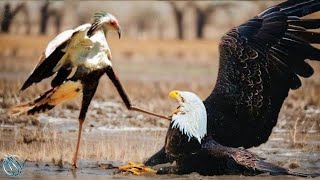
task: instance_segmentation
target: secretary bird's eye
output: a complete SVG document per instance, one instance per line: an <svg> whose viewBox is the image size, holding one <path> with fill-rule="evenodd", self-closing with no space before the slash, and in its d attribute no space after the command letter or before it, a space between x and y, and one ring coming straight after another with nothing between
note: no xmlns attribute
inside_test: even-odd
<svg viewBox="0 0 320 180"><path fill-rule="evenodd" d="M110 23L113 27L116 23L115 21L111 21Z"/></svg>

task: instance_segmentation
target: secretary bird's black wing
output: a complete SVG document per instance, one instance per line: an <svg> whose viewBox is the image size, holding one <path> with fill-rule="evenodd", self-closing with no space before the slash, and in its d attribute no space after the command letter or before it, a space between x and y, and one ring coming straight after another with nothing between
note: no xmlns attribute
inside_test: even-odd
<svg viewBox="0 0 320 180"><path fill-rule="evenodd" d="M214 136L215 140L224 145L236 147L242 146L246 148L259 145L266 142L273 128L276 124L279 112L284 101L287 96L290 89L298 89L301 85L300 77L309 78L313 73L313 69L306 61L306 59L320 61L320 50L311 45L320 43L320 33L309 30L319 28L320 24L320 19L299 19L302 17L320 10L320 0L291 0L272 7L266 10L257 16L238 27L231 30L223 36L220 45L220 64L217 82L215 87L211 94L204 102L207 109L208 117L208 133Z"/></svg>
<svg viewBox="0 0 320 180"><path fill-rule="evenodd" d="M23 85L20 91L22 91L26 89L34 83L38 83L44 79L49 77L56 73L59 69L55 71L54 70L55 67L65 54L65 49L67 46L71 38L75 33L80 31L92 25L88 24L84 24L75 29L69 30L67 30L61 33L54 39L50 42L41 56L39 61L35 68ZM71 67L62 67L61 70L62 72L57 74L57 76L52 83L52 85L56 85L63 82L67 77L71 71L70 70Z"/></svg>

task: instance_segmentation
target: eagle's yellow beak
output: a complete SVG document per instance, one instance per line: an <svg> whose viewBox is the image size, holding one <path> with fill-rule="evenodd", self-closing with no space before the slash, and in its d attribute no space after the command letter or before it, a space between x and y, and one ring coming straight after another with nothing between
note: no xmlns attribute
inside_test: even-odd
<svg viewBox="0 0 320 180"><path fill-rule="evenodd" d="M171 91L169 94L169 98L170 97L174 99L179 100L177 101L181 103L181 98L180 91L174 90L175 91ZM176 114L180 112L180 106L172 112L172 117L175 113Z"/></svg>
<svg viewBox="0 0 320 180"><path fill-rule="evenodd" d="M169 94L169 98L170 96L171 98L179 100L180 98L180 91L174 90L175 91L171 91Z"/></svg>

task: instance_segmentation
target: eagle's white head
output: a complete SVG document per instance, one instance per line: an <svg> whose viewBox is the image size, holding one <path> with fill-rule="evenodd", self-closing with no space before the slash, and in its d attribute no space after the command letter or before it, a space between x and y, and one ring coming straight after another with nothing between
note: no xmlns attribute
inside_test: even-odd
<svg viewBox="0 0 320 180"><path fill-rule="evenodd" d="M201 139L206 135L207 131L207 116L206 109L202 101L198 96L191 92L181 91L171 91L169 95L169 97L176 99L179 103L180 105L179 107L172 116L172 128L178 128L181 132L189 137L189 142L192 137L196 138L201 144Z"/></svg>
<svg viewBox="0 0 320 180"><path fill-rule="evenodd" d="M92 21L91 25L92 24L88 32L89 36L94 33L97 29L102 28L105 32L112 31L117 31L120 39L121 35L121 29L117 19L112 15L110 13L100 12L99 13L95 13L95 14L93 17Z"/></svg>

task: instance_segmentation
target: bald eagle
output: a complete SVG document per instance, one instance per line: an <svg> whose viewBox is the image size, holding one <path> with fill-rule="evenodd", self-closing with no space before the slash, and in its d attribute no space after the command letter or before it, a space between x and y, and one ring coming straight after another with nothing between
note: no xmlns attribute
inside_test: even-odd
<svg viewBox="0 0 320 180"><path fill-rule="evenodd" d="M84 24L74 29L64 31L49 43L41 57L40 61L22 86L21 91L25 90L33 84L38 83L47 78L56 74L51 83L52 88L36 99L34 101L11 108L10 114L20 114L25 112L28 114L33 114L46 111L55 107L56 105L61 104L82 94L82 104L79 116L79 129L76 147L72 163L73 167L77 167L76 163L81 136L82 126L91 101L95 93L101 77L106 73L116 88L123 101L128 109L145 113L167 119L167 117L150 112L133 106L127 94L113 68L111 60L111 51L107 42L107 33L110 31L117 31L120 39L121 31L118 21L113 15L103 12L95 14L91 23ZM76 68L75 74L71 74L73 68Z"/></svg>
<svg viewBox="0 0 320 180"><path fill-rule="evenodd" d="M319 176L320 174L311 174L295 172L265 161L253 153L243 148L235 148L223 146L214 140L210 134L207 135L207 120L206 109L203 103L199 97L193 93L182 91L173 91L168 95L171 97L178 100L180 105L172 116L172 120L166 136L164 148L170 162L176 161L176 166L161 167L157 172L157 174L185 174L193 172L197 172L203 175L239 174L250 175L255 175L263 173L269 173L272 175L290 175L306 177L309 176Z"/></svg>
<svg viewBox="0 0 320 180"><path fill-rule="evenodd" d="M288 0L267 9L258 15L241 25L232 29L223 36L219 47L220 59L218 76L216 84L211 94L203 102L206 109L207 119L207 134L211 136L215 141L225 146L250 148L266 142L277 122L278 115L284 101L288 95L290 89L294 90L302 86L299 77L309 78L313 73L313 69L305 60L320 60L320 50L312 45L320 43L320 34L309 30L320 28L320 19L302 19L300 18L320 10L320 0ZM164 146L160 151L147 160L145 164L150 166L163 163L169 162Z"/></svg>

